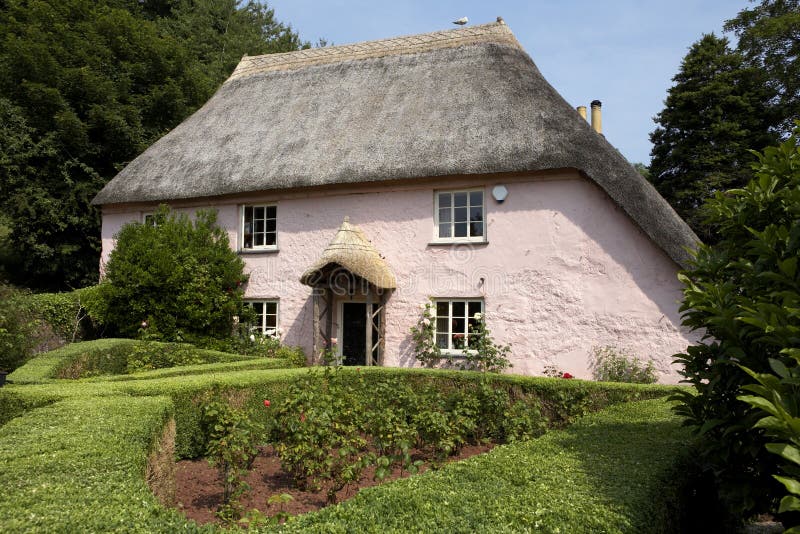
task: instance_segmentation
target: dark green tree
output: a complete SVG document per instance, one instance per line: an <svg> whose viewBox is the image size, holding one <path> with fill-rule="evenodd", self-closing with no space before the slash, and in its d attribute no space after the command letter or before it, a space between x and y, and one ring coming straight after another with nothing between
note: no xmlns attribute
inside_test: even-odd
<svg viewBox="0 0 800 534"><path fill-rule="evenodd" d="M788 374L785 369L796 365L795 357L800 356L800 272L798 265L800 251L800 132L799 127L795 135L778 146L765 148L753 165L754 178L743 188L718 193L707 203L707 213L719 231L719 241L713 245L701 245L695 253L691 267L681 275L684 285L683 324L702 334L703 340L678 356L685 381L694 387L675 394L680 403L676 409L699 434L697 459L717 485L721 496L733 514L744 517L751 513L768 511L785 491L772 475L779 473L780 457L769 452L765 445L775 440L768 436L774 428L754 424L765 415L741 400L742 388L754 382L743 366L755 373L776 373L784 377ZM781 402L791 405L792 415L798 416L798 379L788 380Z"/></svg>
<svg viewBox="0 0 800 534"><path fill-rule="evenodd" d="M650 179L660 193L704 241L715 240L714 228L706 225L700 206L716 192L744 185L752 175L749 164L755 159L749 150L760 150L776 141L776 136L769 131L770 123L766 111L774 92L765 83L761 70L745 66L741 55L731 50L726 39L709 34L693 44L682 62L680 70L673 80L675 84L669 89L664 109L655 117L658 127L650 136L653 143Z"/></svg>
<svg viewBox="0 0 800 534"><path fill-rule="evenodd" d="M230 247L227 233L216 225L216 211L198 211L192 222L187 215L172 213L163 205L155 214L153 224L130 223L124 226L116 236L117 242L106 266L106 276L100 291L105 301L104 323L114 333L132 337L143 331L164 340L181 341L187 336L206 336L225 338L231 335L234 317L242 312L243 285L248 278L243 274L244 262Z"/></svg>
<svg viewBox="0 0 800 534"><path fill-rule="evenodd" d="M763 71L767 78L767 83L776 93L769 114L775 128L783 134L787 134L793 127L793 120L800 118L800 0L761 0L756 6L742 10L736 17L725 22L724 30L728 32L734 32L738 39L737 49L744 57L747 64Z"/></svg>
<svg viewBox="0 0 800 534"><path fill-rule="evenodd" d="M6 0L0 3L0 83L2 126L0 152L0 209L11 229L5 245L13 259L5 267L13 282L42 290L82 286L96 281L99 261L99 212L89 204L99 189L133 158L205 102L231 71L244 53L255 54L294 50L304 45L290 28L275 21L273 12L261 3L226 0Z"/></svg>

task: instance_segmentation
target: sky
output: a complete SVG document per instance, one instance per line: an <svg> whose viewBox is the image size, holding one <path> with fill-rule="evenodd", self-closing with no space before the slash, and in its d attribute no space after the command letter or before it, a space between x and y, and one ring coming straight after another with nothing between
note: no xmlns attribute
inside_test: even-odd
<svg viewBox="0 0 800 534"><path fill-rule="evenodd" d="M631 162L649 163L651 146L649 135L656 127L653 117L662 110L668 90L689 47L705 33L721 35L723 23L751 4L748 0L560 0L501 0L487 1L417 0L388 2L376 0L267 0L278 20L291 25L301 38L314 44L321 38L336 45L456 28L451 22L465 16L469 18L469 25L493 22L501 16L551 85L573 106L587 105L596 98L602 102L604 135Z"/></svg>

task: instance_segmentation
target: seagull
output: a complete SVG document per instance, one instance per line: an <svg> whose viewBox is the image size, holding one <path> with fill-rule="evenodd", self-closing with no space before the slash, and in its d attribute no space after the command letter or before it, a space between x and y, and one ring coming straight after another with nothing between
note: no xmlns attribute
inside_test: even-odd
<svg viewBox="0 0 800 534"><path fill-rule="evenodd" d="M460 19L453 21L453 24L459 25L463 26L463 25L467 24L469 18L465 17L460 18Z"/></svg>

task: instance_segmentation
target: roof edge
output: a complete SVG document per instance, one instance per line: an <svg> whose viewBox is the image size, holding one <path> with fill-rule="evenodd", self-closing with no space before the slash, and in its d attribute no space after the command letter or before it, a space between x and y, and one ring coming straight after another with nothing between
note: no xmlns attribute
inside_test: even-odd
<svg viewBox="0 0 800 534"><path fill-rule="evenodd" d="M291 70L316 65L320 65L345 61L376 58L391 55L411 54L481 43L501 44L522 49L509 27L501 19L497 22L451 30L444 30L422 34L404 36L330 47L312 48L298 51L251 56L244 56L234 71L225 83L244 77L265 72Z"/></svg>

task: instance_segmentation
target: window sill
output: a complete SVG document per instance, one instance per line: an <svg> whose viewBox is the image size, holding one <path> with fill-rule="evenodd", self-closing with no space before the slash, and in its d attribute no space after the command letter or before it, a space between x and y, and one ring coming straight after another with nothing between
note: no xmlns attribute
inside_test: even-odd
<svg viewBox="0 0 800 534"><path fill-rule="evenodd" d="M274 248L252 249L241 249L236 252L240 255L252 255L269 254L278 253L279 249L276 247Z"/></svg>
<svg viewBox="0 0 800 534"><path fill-rule="evenodd" d="M456 239L451 239L449 240L434 240L429 242L427 246L442 246L465 245L475 245L479 246L486 245L489 243L487 239L476 240Z"/></svg>

